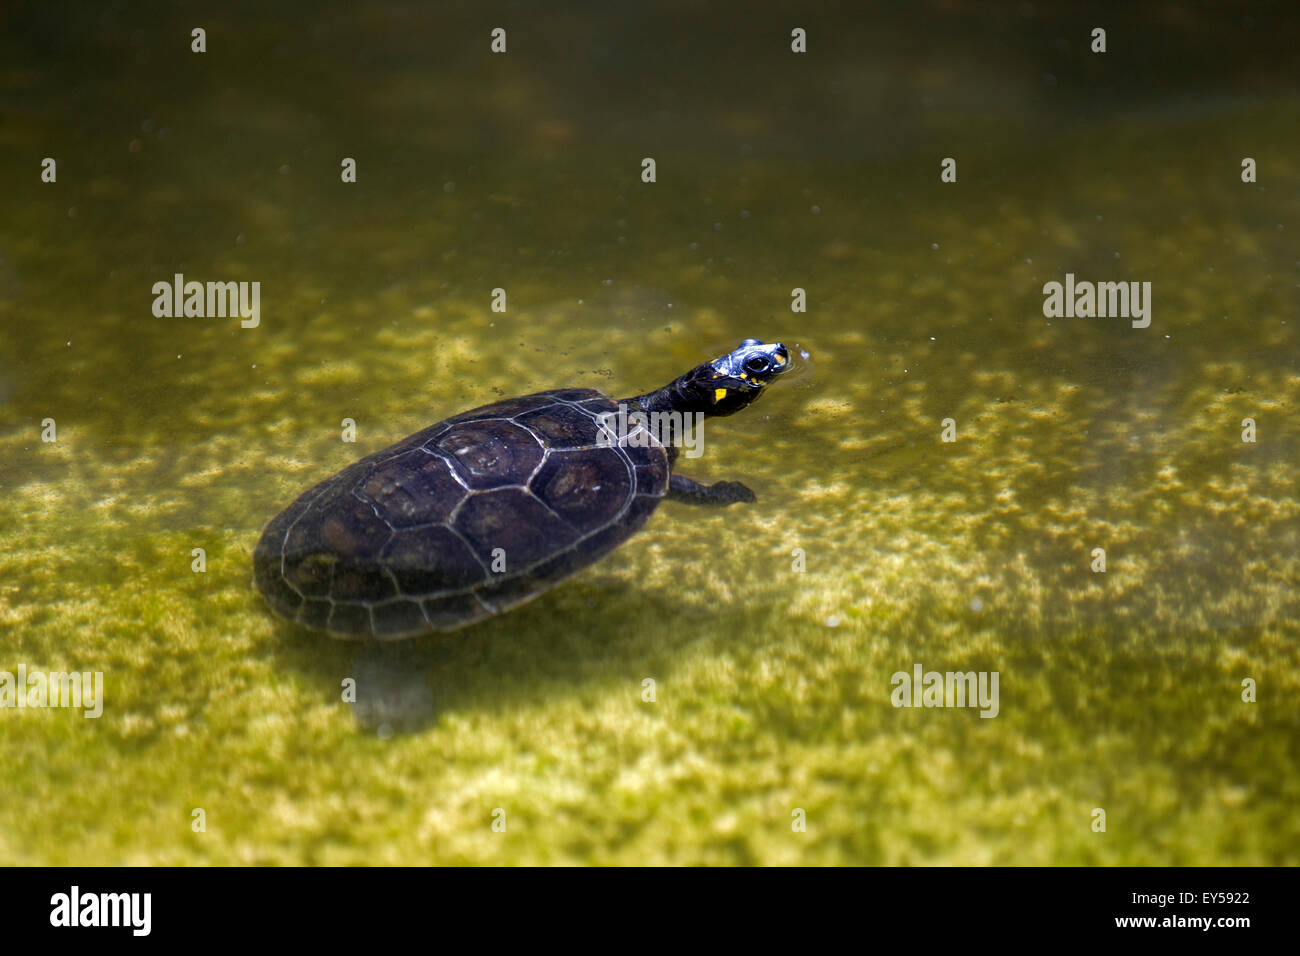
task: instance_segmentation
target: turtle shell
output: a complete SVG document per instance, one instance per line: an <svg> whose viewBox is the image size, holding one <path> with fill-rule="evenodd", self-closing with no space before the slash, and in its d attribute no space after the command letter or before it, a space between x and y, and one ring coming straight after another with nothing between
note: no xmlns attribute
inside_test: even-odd
<svg viewBox="0 0 1300 956"><path fill-rule="evenodd" d="M666 449L642 430L643 440L599 445L597 415L618 410L614 401L595 389L563 389L514 398L458 414L359 461L305 492L267 525L254 553L254 580L277 614L339 637L397 639L431 631L451 631L527 601L616 548L644 525L667 491L670 463Z"/></svg>

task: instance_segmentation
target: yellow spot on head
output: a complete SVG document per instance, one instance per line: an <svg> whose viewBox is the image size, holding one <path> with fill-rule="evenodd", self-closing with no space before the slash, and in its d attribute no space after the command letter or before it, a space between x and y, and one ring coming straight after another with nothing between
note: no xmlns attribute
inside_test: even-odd
<svg viewBox="0 0 1300 956"><path fill-rule="evenodd" d="M714 400L715 404L723 399L727 395L727 390L723 388L716 388L714 395Z"/></svg>
<svg viewBox="0 0 1300 956"><path fill-rule="evenodd" d="M787 359L786 359L779 354L775 354L774 359L779 366L782 366L787 363Z"/></svg>

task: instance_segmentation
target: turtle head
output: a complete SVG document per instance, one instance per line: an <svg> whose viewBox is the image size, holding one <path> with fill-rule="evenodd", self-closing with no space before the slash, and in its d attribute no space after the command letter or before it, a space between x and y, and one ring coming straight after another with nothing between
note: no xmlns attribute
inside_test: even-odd
<svg viewBox="0 0 1300 956"><path fill-rule="evenodd" d="M760 396L767 385L790 368L789 352L782 343L766 343L751 337L743 341L736 349L699 366L677 380L676 389L682 400L682 411L700 411L707 415L724 416L733 414L747 407Z"/></svg>
<svg viewBox="0 0 1300 956"><path fill-rule="evenodd" d="M699 413L708 416L727 416L746 408L761 395L766 385L791 368L788 350L782 343L766 343L751 337L745 340L734 350L700 365L658 390L623 401L645 411Z"/></svg>

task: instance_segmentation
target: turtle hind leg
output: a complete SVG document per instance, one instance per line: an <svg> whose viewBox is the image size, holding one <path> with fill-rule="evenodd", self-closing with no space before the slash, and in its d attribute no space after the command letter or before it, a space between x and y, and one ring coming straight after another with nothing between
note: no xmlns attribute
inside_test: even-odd
<svg viewBox="0 0 1300 956"><path fill-rule="evenodd" d="M740 482L726 481L719 482L706 486L684 476L673 474L670 478L667 499L678 502L699 505L724 506L739 502L753 503L757 500L753 491Z"/></svg>
<svg viewBox="0 0 1300 956"><path fill-rule="evenodd" d="M408 640L396 646L371 642L364 645L354 661L355 697L352 707L357 724L362 730L383 738L403 733L413 733L430 725L435 717L434 700L427 684L421 658Z"/></svg>

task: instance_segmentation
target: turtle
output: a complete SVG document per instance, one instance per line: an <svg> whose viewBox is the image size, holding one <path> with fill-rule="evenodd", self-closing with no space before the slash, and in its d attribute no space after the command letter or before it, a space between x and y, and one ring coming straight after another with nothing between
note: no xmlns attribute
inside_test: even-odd
<svg viewBox="0 0 1300 956"><path fill-rule="evenodd" d="M406 654L395 649L417 635L458 630L517 607L607 555L643 527L663 499L716 507L757 500L751 489L736 480L705 485L673 471L687 419L734 414L753 403L769 383L792 367L786 346L749 337L735 349L688 371L662 388L616 402L595 388L560 388L507 399L456 414L360 460L304 492L266 525L253 555L254 582L276 615L336 637L367 642L356 665L354 711L359 725L382 735L423 727L432 712L432 698Z"/></svg>
<svg viewBox="0 0 1300 956"><path fill-rule="evenodd" d="M720 506L757 500L748 486L731 480L705 485L672 471L685 419L661 413L725 417L752 405L768 383L791 367L787 347L751 338L732 351L700 365L658 390L616 402L592 388L561 388L498 401L449 417L353 464L304 492L266 525L254 554L254 582L276 614L338 638L389 641L431 632L457 630L520 605L608 554L644 526L662 500Z"/></svg>

